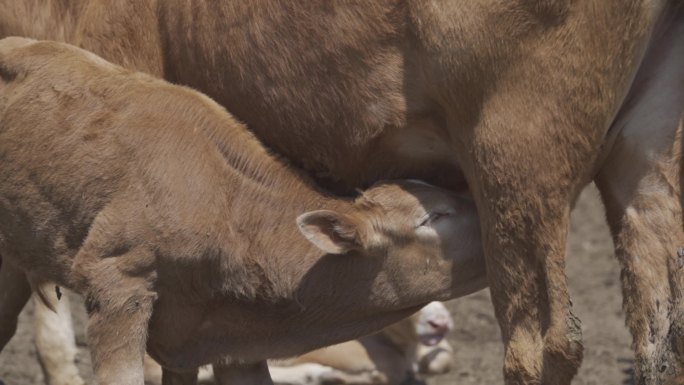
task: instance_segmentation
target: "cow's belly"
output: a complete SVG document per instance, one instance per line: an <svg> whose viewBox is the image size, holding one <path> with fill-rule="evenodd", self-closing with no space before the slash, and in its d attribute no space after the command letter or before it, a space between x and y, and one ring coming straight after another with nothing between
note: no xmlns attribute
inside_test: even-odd
<svg viewBox="0 0 684 385"><path fill-rule="evenodd" d="M222 2L196 1L192 11L186 1L165 1L160 23L162 36L170 37L164 50L165 76L170 81L191 86L209 95L242 121L269 147L284 155L295 164L308 170L327 186L348 189L362 187L380 179L415 178L455 188L463 179L454 160L440 110L426 94L423 73L418 62L420 54L408 46L394 19L378 8L366 7L360 12L357 5L337 3L333 14L311 2L293 3L289 12L283 12L279 5L266 1L239 2L226 0ZM354 24L342 16L348 11L354 14ZM300 12L316 17L295 17Z"/></svg>
<svg viewBox="0 0 684 385"><path fill-rule="evenodd" d="M417 179L455 190L466 189L465 179L445 130L437 122L439 116L411 119L401 126L386 126L381 129L375 138L357 142L331 139L325 132L304 135L300 139L304 146L291 145L280 138L280 134L265 132L256 126L251 129L267 145L285 156L294 163L312 173L319 183L332 190L344 193L354 188L365 188L378 180L397 179ZM283 127L281 132L289 135L298 135L295 129ZM320 129L333 131L337 128L332 125Z"/></svg>
<svg viewBox="0 0 684 385"><path fill-rule="evenodd" d="M275 106L265 106L257 116L248 111L243 111L230 100L225 99L228 95L224 93L211 95L247 124L249 129L268 147L283 155L296 166L305 169L324 187L342 193L349 192L356 188L365 188L377 181L391 179L417 179L455 190L466 189L465 179L454 152L449 135L443 124L443 118L436 113L416 113L401 111L407 116L401 124L395 125L379 120L369 130L373 134L356 132L355 128L374 118L369 116L367 111L355 111L339 105L331 106L330 118L320 124L309 120L303 115L306 111L302 108L284 111ZM348 115L347 120L335 121L334 115ZM315 101L303 99L301 103L305 105L314 105ZM288 119L299 123L285 123ZM316 129L304 129L308 125Z"/></svg>
<svg viewBox="0 0 684 385"><path fill-rule="evenodd" d="M464 189L464 178L457 161L441 116L432 112L420 112L400 111L400 124L393 124L387 120L380 120L370 111L332 103L327 105L329 112L321 112L329 117L321 122L310 119L305 106L316 105L316 95L306 95L298 102L302 105L285 109L282 104L271 105L267 96L263 95L252 101L253 105L263 105L257 112L241 108L241 89L235 92L223 90L214 92L208 91L210 96L218 101L247 125L266 146L283 155L294 164L308 171L325 187L342 192L357 188L364 188L378 180L395 179L418 179L452 189ZM207 92L206 84L187 83L196 88ZM369 120L372 124L364 132L356 128L368 125ZM341 115L347 118L338 120L334 117Z"/></svg>
<svg viewBox="0 0 684 385"><path fill-rule="evenodd" d="M465 179L456 157L448 134L439 116L435 115L409 119L406 125L386 128L372 146L368 158L370 175L371 180L390 177L395 178L421 179L439 185L456 190L466 189Z"/></svg>

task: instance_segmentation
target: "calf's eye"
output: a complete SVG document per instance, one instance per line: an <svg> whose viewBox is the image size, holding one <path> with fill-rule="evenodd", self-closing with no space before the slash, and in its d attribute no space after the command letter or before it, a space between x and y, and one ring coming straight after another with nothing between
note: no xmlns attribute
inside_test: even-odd
<svg viewBox="0 0 684 385"><path fill-rule="evenodd" d="M430 212L425 215L418 226L419 227L424 226L428 226L442 218L443 218L449 215L449 213L445 212Z"/></svg>

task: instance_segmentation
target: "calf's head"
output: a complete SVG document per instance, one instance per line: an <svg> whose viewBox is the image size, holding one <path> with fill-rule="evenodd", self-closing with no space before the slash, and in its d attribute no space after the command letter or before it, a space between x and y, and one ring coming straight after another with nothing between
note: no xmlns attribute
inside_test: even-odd
<svg viewBox="0 0 684 385"><path fill-rule="evenodd" d="M306 213L297 218L299 229L306 238L323 251L329 254L353 255L383 260L382 270L386 278L391 280L405 279L403 286L418 298L421 290L432 299L445 299L463 295L486 287L484 258L481 243L479 222L474 202L469 198L417 181L393 181L379 183L372 186L353 202L351 210L344 212L321 210Z"/></svg>

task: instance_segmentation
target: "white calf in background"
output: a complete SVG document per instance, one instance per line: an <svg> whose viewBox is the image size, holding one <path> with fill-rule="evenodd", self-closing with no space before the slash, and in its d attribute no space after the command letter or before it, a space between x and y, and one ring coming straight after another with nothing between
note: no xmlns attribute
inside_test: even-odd
<svg viewBox="0 0 684 385"><path fill-rule="evenodd" d="M35 342L39 360L45 376L46 385L84 385L85 381L81 377L75 363L77 351L69 299L67 295L58 295L58 290L54 284L45 284L41 289L44 299L48 301L55 311L51 310L37 294L32 295L35 307L34 318Z"/></svg>
<svg viewBox="0 0 684 385"><path fill-rule="evenodd" d="M453 319L443 303L434 301L413 316L390 326L373 335L316 350L290 360L269 362L269 367L274 384L285 385L359 384L374 385L398 385L408 378L445 373L451 369L453 362L453 350L444 337L453 329Z"/></svg>

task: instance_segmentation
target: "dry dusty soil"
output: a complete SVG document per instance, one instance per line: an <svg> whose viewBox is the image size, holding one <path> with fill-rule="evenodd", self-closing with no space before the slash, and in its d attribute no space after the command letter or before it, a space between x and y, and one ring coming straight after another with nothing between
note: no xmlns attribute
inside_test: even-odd
<svg viewBox="0 0 684 385"><path fill-rule="evenodd" d="M631 372L632 356L630 345L631 338L624 324L619 281L619 268L613 256L612 245L596 190L590 187L582 195L574 211L568 250L567 270L576 314L582 319L585 348L585 359L574 384L589 385L622 385L631 384ZM502 358L503 354L499 331L489 299L489 294L487 290L448 303L456 322L456 327L450 339L456 350L456 366L451 373L430 379L429 385L502 384ZM27 306L22 315L17 335L0 355L0 379L7 385L34 385L43 384L43 376L38 365L31 332L32 316L32 306ZM81 348L79 364L85 377L92 378L83 330L82 308L76 303L77 340Z"/></svg>

